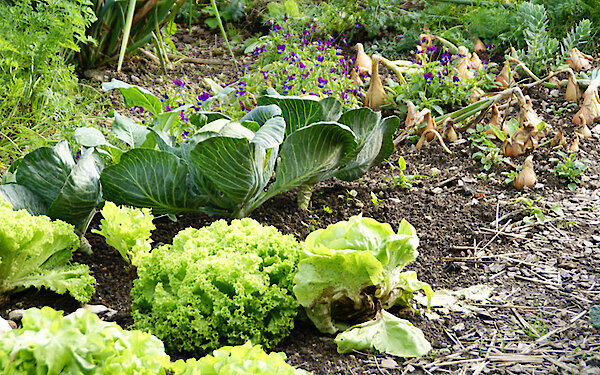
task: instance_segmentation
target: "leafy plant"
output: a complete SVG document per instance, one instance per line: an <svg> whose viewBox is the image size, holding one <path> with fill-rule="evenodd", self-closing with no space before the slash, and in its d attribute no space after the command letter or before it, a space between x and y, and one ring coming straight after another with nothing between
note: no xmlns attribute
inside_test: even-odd
<svg viewBox="0 0 600 375"><path fill-rule="evenodd" d="M75 264L69 264L72 254L79 246L78 238L73 232L73 227L61 221L52 221L46 216L32 216L25 210L14 211L10 203L2 201L0 193L0 300L6 298L8 294L32 287L39 288L44 287L62 295L67 292L79 301L85 303L89 300L94 291L95 279L89 275L89 269L87 265Z"/></svg>
<svg viewBox="0 0 600 375"><path fill-rule="evenodd" d="M75 102L73 95L77 80L72 68L65 63L65 56L70 52L79 51L78 43L87 44L91 39L85 35L85 30L95 18L87 0L28 0L14 1L0 1L0 77L0 95L3 99L0 105L0 114L2 118L0 125L0 132L9 132L11 123L15 117L30 117L36 119L63 119L72 114Z"/></svg>
<svg viewBox="0 0 600 375"><path fill-rule="evenodd" d="M351 328L336 339L339 351L359 350L367 347L404 357L425 355L431 348L421 332L405 321L383 311L394 305L408 305L414 291L422 288L430 299L433 292L428 284L418 281L415 272L402 272L405 266L416 259L418 242L415 229L403 219L396 234L389 224L382 224L372 219L355 216L347 220L310 233L305 241L305 250L294 279L294 293L310 319L321 332L330 333Z"/></svg>
<svg viewBox="0 0 600 375"><path fill-rule="evenodd" d="M100 184L100 172L103 164L90 148L77 158L72 154L67 142L63 140L54 147L45 147L39 148L26 155L11 168L14 174L14 183L0 185L0 193L16 209L27 209L31 215L47 215L52 218L62 220L75 226L76 231L81 237L85 232L90 222L102 197L102 190Z"/></svg>
<svg viewBox="0 0 600 375"><path fill-rule="evenodd" d="M575 153L567 154L561 151L557 151L558 158L554 157L549 159L552 162L557 162L556 166L550 170L553 173L568 183L568 188L573 191L576 190L577 186L580 182L581 178L588 167L589 160L585 159L577 160L577 154Z"/></svg>
<svg viewBox="0 0 600 375"><path fill-rule="evenodd" d="M457 106L462 106L468 103L475 90L480 89L487 90L493 87L494 77L488 71L488 64L484 63L483 68L471 78L461 78L457 68L452 66L453 55L449 53L438 53L436 47L430 47L427 53L420 54L416 57L417 63L405 68L404 75L409 84L400 84L394 83L389 85L397 105L401 105L407 101L413 102L418 109L428 108L440 115Z"/></svg>
<svg viewBox="0 0 600 375"><path fill-rule="evenodd" d="M87 35L97 42L83 46L78 56L80 65L88 69L108 63L117 59L120 49L125 26L128 1L93 0L92 8L96 13L97 20L87 30ZM135 2L135 8L126 53L131 53L152 40L152 32L160 32L159 28L176 14L183 1L171 0L143 0Z"/></svg>
<svg viewBox="0 0 600 375"><path fill-rule="evenodd" d="M549 208L544 207L542 197L537 197L533 199L525 197L520 197L515 200L514 204L519 204L523 210L523 212L526 216L522 219L525 224L538 224L542 225L550 221L564 218L564 213L562 209L559 205L554 205Z"/></svg>
<svg viewBox="0 0 600 375"><path fill-rule="evenodd" d="M221 113L200 112L188 120L199 128L197 132L187 135L183 142L165 132L171 123L162 128L157 125L144 130L145 134L139 137L138 145L149 141L159 149L134 148L120 156L119 162L104 169L101 178L105 198L118 204L152 208L156 214L199 211L242 218L274 196L300 186L299 205L307 209L312 187L318 182L333 176L346 180L357 179L372 166L376 165L393 151L392 136L399 123L398 117L381 118L381 114L366 108L351 110L342 114L341 104L333 98L322 99L267 95L259 99L259 106L236 122ZM120 88L128 107L147 101L152 113L160 112L160 100L134 87ZM264 191L274 170L276 180ZM153 181L163 181L158 187Z"/></svg>
<svg viewBox="0 0 600 375"><path fill-rule="evenodd" d="M152 222L153 216L148 208L139 209L126 207L117 207L114 203L107 201L101 211L103 218L100 223L100 230L91 229L93 233L99 234L105 237L107 244L116 249L129 264L135 264L135 257L141 253L149 253L151 249L151 231L156 228Z"/></svg>
<svg viewBox="0 0 600 375"><path fill-rule="evenodd" d="M29 374L42 372L46 374L136 374L145 375L164 374L170 363L169 357L165 354L163 344L155 337L145 332L124 330L115 323L104 322L89 310L81 309L63 318L62 311L56 311L47 306L41 309L33 308L26 311L22 319L22 328L4 333L0 338L0 366L5 374Z"/></svg>
<svg viewBox="0 0 600 375"><path fill-rule="evenodd" d="M413 184L416 179L421 178L428 177L424 175L405 175L404 172L406 169L406 161L401 155L398 159L398 166L396 168L391 162L387 161L390 167L391 171L391 176L386 178L390 187L399 187L405 189L409 189L413 187ZM398 174L396 176L394 173L398 167Z"/></svg>
<svg viewBox="0 0 600 375"><path fill-rule="evenodd" d="M201 353L227 345L242 344L249 340L270 348L286 336L292 328L298 305L291 292L292 282L300 251L300 246L291 235L284 236L272 227L263 227L252 219L233 220L230 226L223 219L201 229L189 228L178 233L173 240L173 244L161 246L150 253L141 255L137 264L139 279L135 280L132 292L132 316L138 329L148 330L163 340L167 348L172 350Z"/></svg>
<svg viewBox="0 0 600 375"><path fill-rule="evenodd" d="M253 346L249 341L246 344L238 346L228 346L215 350L212 355L208 355L198 360L192 359L188 359L187 361L179 360L172 366L175 375L192 375L196 374L217 375L244 375L248 374L263 375L308 375L309 373L300 369L295 369L285 362L286 356L284 353L272 353L268 354L258 345Z"/></svg>
<svg viewBox="0 0 600 375"><path fill-rule="evenodd" d="M496 130L493 135L487 134L484 125L480 123L476 125L475 129L467 129L467 133L469 133L469 141L471 141L471 145L479 150L472 154L472 158L479 160L483 167L484 171L489 171L494 165L502 163L509 159L501 154L500 149L492 140L498 135L505 137L502 132L497 129Z"/></svg>

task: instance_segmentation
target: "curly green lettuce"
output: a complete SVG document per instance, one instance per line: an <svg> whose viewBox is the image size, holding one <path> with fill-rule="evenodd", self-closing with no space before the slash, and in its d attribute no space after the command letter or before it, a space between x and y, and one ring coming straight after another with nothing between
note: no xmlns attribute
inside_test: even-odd
<svg viewBox="0 0 600 375"><path fill-rule="evenodd" d="M165 354L163 344L155 337L145 332L124 330L114 323L104 322L89 310L81 309L63 318L61 311L56 311L48 307L40 309L34 308L26 311L22 320L22 328L0 335L0 374L44 374L53 375L57 374L74 375L84 374L111 375L162 375L170 365L169 356Z"/></svg>
<svg viewBox="0 0 600 375"><path fill-rule="evenodd" d="M258 345L254 346L250 342L239 346L228 346L215 350L212 355L208 355L198 360L192 359L185 361L179 360L173 364L174 375L288 375L310 375L310 373L300 369L296 369L285 362L286 357L284 353L272 353L268 354Z"/></svg>
<svg viewBox="0 0 600 375"><path fill-rule="evenodd" d="M25 210L14 211L9 203L3 201L0 196L0 300L15 292L32 287L39 288L44 287L62 295L67 292L80 302L85 303L89 300L94 291L95 279L90 275L88 266L80 264L70 264L71 255L80 245L79 238L75 235L73 226L59 220L53 221L46 216L32 216Z"/></svg>
<svg viewBox="0 0 600 375"><path fill-rule="evenodd" d="M162 246L138 258L137 271L139 278L135 280L132 292L132 314L137 328L149 331L162 339L168 349L202 354L227 345L238 345L249 341L270 348L290 333L297 312L298 304L291 291L292 284L300 253L300 244L291 236L282 234L272 227L264 227L252 219L233 220L230 226L223 219L201 229L188 228L177 234L172 245Z"/></svg>
<svg viewBox="0 0 600 375"><path fill-rule="evenodd" d="M100 230L93 229L92 232L103 236L106 240L107 244L115 248L128 263L135 263L134 259L138 253L148 253L151 249L151 233L155 228L153 222L153 216L148 208L141 209L115 205L113 202L107 201L101 211L103 218L100 224Z"/></svg>

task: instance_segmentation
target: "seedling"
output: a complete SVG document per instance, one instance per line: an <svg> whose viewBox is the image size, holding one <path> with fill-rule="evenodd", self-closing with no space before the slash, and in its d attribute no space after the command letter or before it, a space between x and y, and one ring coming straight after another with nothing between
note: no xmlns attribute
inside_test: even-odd
<svg viewBox="0 0 600 375"><path fill-rule="evenodd" d="M526 216L523 218L523 222L528 225L534 225L536 224L543 225L551 221L563 219L565 215L562 209L559 205L552 205L549 209L543 208L543 198L539 196L533 199L525 197L520 197L516 199L514 203L520 205L523 211Z"/></svg>
<svg viewBox="0 0 600 375"><path fill-rule="evenodd" d="M568 187L571 191L575 191L579 183L584 172L588 167L589 160L585 159L577 160L577 156L576 153L567 154L561 151L557 151L558 158L550 158L550 162L555 162L558 164L553 168L550 171L568 183Z"/></svg>
<svg viewBox="0 0 600 375"><path fill-rule="evenodd" d="M467 132L471 134L468 139L470 140L472 146L479 150L472 155L473 159L479 160L484 170L487 171L491 169L493 165L506 161L505 157L501 155L500 150L492 140L492 136L485 133L484 125L478 124L475 129L468 129Z"/></svg>
<svg viewBox="0 0 600 375"><path fill-rule="evenodd" d="M377 197L377 195L373 192L370 193L371 197L371 201L374 207L377 208L381 207L385 205L385 200Z"/></svg>
<svg viewBox="0 0 600 375"><path fill-rule="evenodd" d="M556 109L555 105L552 105L546 109L547 113L553 116L560 116L567 112L572 108L578 107L576 103L569 103L565 105L557 108Z"/></svg>
<svg viewBox="0 0 600 375"><path fill-rule="evenodd" d="M548 327L543 317L542 312L539 312L537 316L533 320L526 328L524 332L531 340L534 340L545 335L548 331Z"/></svg>
<svg viewBox="0 0 600 375"><path fill-rule="evenodd" d="M324 207L323 205L323 211L328 214L331 214L333 212L331 208L330 207L325 205Z"/></svg>
<svg viewBox="0 0 600 375"><path fill-rule="evenodd" d="M391 170L391 177L386 178L390 187L400 187L404 189L408 189L412 188L415 180L419 178L424 178L428 176L422 175L405 175L404 172L406 169L406 162L404 158L400 156L398 160L398 167L395 166L390 162L386 160ZM396 176L394 173L397 167L399 172Z"/></svg>

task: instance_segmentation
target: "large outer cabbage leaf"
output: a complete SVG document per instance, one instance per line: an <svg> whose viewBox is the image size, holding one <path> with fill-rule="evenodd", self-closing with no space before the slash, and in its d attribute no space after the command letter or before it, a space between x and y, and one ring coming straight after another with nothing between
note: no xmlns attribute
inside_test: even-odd
<svg viewBox="0 0 600 375"><path fill-rule="evenodd" d="M414 357L426 355L432 349L431 345L424 336L423 332L408 321L397 317L389 313L384 310L376 319L351 327L346 331L341 333L336 337L335 341L338 346L338 352L343 353L347 353L356 350L362 350L369 349L401 357Z"/></svg>
<svg viewBox="0 0 600 375"><path fill-rule="evenodd" d="M247 341L271 347L289 334L299 306L291 291L292 283L300 252L300 246L292 236L280 234L274 227L263 227L252 219L233 220L230 226L223 219L199 230L191 228L179 232L173 240L173 244L160 247L138 259L138 279L134 281L132 292L132 314L136 327L149 331L161 338L168 349L204 354L208 351L227 345L243 344Z"/></svg>
<svg viewBox="0 0 600 375"><path fill-rule="evenodd" d="M382 224L373 219L355 215L347 221L343 221L313 232L306 238L303 259L300 261L295 279L294 293L317 328L323 332L332 333L348 325L372 319L379 310L394 305L398 300L404 304L416 287L421 286L428 296L432 294L429 285L411 279L414 274L401 272L405 266L417 258L418 238L414 227L403 219L396 234L389 224Z"/></svg>
<svg viewBox="0 0 600 375"><path fill-rule="evenodd" d="M123 330L117 324L104 322L89 310L81 309L63 318L61 311L56 311L48 307L40 309L35 308L27 310L22 319L23 327L0 336L0 374L43 374L54 375L62 374L69 375L89 374L110 375L117 374L134 375L158 375L165 374L165 369L170 365L169 358L165 353L163 344L156 337L144 332Z"/></svg>
<svg viewBox="0 0 600 375"><path fill-rule="evenodd" d="M25 210L14 211L8 202L4 202L0 195L0 299L7 294L29 287L45 287L60 294L68 292L75 298L81 302L88 302L94 291L95 280L89 273L87 265L69 264L72 254L79 246L79 240L73 231L73 226L59 220L53 221L46 216L32 216Z"/></svg>

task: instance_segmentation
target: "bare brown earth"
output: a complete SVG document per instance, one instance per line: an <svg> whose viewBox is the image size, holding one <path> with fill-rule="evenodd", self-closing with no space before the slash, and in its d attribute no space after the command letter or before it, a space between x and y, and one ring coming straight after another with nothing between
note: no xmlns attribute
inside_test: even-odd
<svg viewBox="0 0 600 375"><path fill-rule="evenodd" d="M379 354L358 352L348 355L337 354L333 337L321 334L307 322L298 321L292 334L274 350L286 352L290 364L320 374L560 374L565 373L600 374L600 334L590 326L588 314L591 306L600 302L600 131L583 143L579 155L591 160L580 188L573 193L549 171L554 165L549 159L553 153L546 147L533 151L540 186L522 193L503 183L502 171L508 171L508 167L498 166L492 169L495 176L481 176L481 167L472 158L473 149L464 138L448 146L453 154L446 154L437 143L416 152L414 145L401 144L389 160L394 166L401 155L407 160L407 174L425 175L411 189L404 189L389 182L398 171L385 162L356 182L328 181L317 185L309 212L296 208L293 192L274 198L252 214L254 219L302 239L311 231L358 214L397 226L404 218L416 227L421 242L419 259L409 267L436 290L455 290L476 285L486 285L492 288L491 296L483 301L463 301L470 309L454 312L435 307L427 314L421 305L415 313L398 312L422 329L435 349L427 357L407 360ZM75 261L88 264L97 280L97 290L90 303L103 304L119 312L111 319L126 327L131 326L129 290L132 286L123 261L98 235L87 233L94 255L75 254ZM203 77L223 73L224 77L235 78L235 73L221 66L179 65L164 78L156 65L143 58L129 63L122 74L116 76L108 71L100 72L104 79L115 76L128 82L145 86L158 92L173 79L181 78L193 86ZM545 109L563 106L562 94L541 87L529 92L539 115L555 129L563 129L568 140L574 136L570 121L575 109L555 116ZM178 32L176 41L189 56L226 59L217 38L200 29L196 29L191 37ZM1 316L13 309L47 304L68 311L78 307L72 299L45 292L28 291L14 296L0 311ZM176 223L164 218L156 220L155 243L169 243L178 231L189 226L201 227L216 219L201 215L181 215ZM543 209L547 219L544 224L528 224L528 215L515 200L521 196L539 200L536 205ZM556 205L564 211L562 216L551 213L550 208ZM378 204L373 203L372 192L378 198Z"/></svg>

